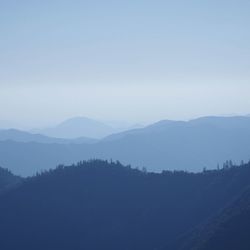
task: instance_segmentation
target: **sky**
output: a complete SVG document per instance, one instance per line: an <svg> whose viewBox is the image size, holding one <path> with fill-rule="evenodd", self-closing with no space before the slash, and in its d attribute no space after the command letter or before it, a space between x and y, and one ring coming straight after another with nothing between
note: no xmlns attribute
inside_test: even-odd
<svg viewBox="0 0 250 250"><path fill-rule="evenodd" d="M201 116L211 115L250 114L250 0L244 0L166 1L128 0L124 1L98 0L85 1L73 0L69 1L61 0L0 0L0 120L9 120L33 126L42 126L74 116L85 116L100 120L119 120L137 123L147 123L163 119L174 119L183 120Z"/></svg>

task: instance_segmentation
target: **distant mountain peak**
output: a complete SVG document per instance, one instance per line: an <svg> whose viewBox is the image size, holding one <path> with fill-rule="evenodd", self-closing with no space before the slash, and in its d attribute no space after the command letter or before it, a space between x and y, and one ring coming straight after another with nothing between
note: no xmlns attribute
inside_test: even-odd
<svg viewBox="0 0 250 250"><path fill-rule="evenodd" d="M78 117L73 117L66 120L53 127L51 127L39 130L39 133L49 136L54 137L69 139L72 139L81 137L85 137L98 139L104 137L113 133L117 131L116 130L110 126L102 122L96 120L81 116L76 116Z"/></svg>

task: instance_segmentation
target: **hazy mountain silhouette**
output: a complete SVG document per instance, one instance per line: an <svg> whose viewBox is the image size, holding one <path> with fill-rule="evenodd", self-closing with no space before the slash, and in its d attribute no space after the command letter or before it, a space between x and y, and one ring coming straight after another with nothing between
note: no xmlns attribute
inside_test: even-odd
<svg viewBox="0 0 250 250"><path fill-rule="evenodd" d="M84 137L82 137L74 139L67 139L51 137L46 136L39 134L34 134L24 131L13 129L9 129L7 130L0 130L0 141L4 141L9 140L19 142L29 142L48 143L57 143L61 144L78 143L93 143L97 141L98 140L90 138Z"/></svg>
<svg viewBox="0 0 250 250"><path fill-rule="evenodd" d="M195 125L198 124L204 124L213 126L225 129L248 129L250 125L250 121L249 116L241 116L223 117L219 117L213 116L215 117L204 117L193 120L190 121L190 123Z"/></svg>
<svg viewBox="0 0 250 250"><path fill-rule="evenodd" d="M6 120L0 120L0 129L19 129L24 127L22 125L15 122L10 121Z"/></svg>
<svg viewBox="0 0 250 250"><path fill-rule="evenodd" d="M149 173L125 167L118 163L95 160L95 161L84 162L68 167L61 166L56 169L25 180L17 187L0 196L0 233L1 237L0 248L7 250L27 249L47 250L58 249L63 250L74 249L103 250L101 249L118 250L178 250L182 248L171 248L166 246L174 246L176 241L193 229L209 220L242 195L249 186L250 172L250 163L239 167L226 167L221 170L207 171L197 174L181 172L172 172L166 171L161 174ZM234 233L243 231L240 224L235 223ZM228 250L228 248L216 248L216 243L212 249Z"/></svg>
<svg viewBox="0 0 250 250"><path fill-rule="evenodd" d="M95 138L102 138L113 133L119 131L112 127L98 121L84 117L75 117L65 121L54 127L38 130L39 133L49 136L53 137L73 139L72 138L84 137Z"/></svg>
<svg viewBox="0 0 250 250"><path fill-rule="evenodd" d="M188 121L181 121L163 120L143 128L136 129L123 132L116 134L110 135L103 139L106 140L114 140L122 138L129 135L146 134L164 132L168 132L166 131L172 129L176 130L186 128L196 128L198 129L203 126L207 128L227 129L227 130L232 129L236 130L237 129L244 129L248 130L250 127L250 117L248 116L221 117L216 117L210 116L212 117L203 117L196 119ZM170 132L175 132L174 130Z"/></svg>
<svg viewBox="0 0 250 250"><path fill-rule="evenodd" d="M81 144L77 145L69 144L65 145L38 143L29 142L25 143L9 141L3 142L0 141L0 163L10 169L16 174L28 175L33 174L38 170L52 168L60 163L69 164L84 159L98 158L103 159L118 159L125 164L131 164L134 166L144 166L153 171L160 171L164 169L170 169L196 171L200 171L205 167L208 169L216 168L218 162L220 165L228 159L232 159L237 162L241 160L249 160L250 144L250 127L249 125L250 117L207 117L188 122L174 121L162 121L142 129L136 129L113 135L106 138L93 144Z"/></svg>

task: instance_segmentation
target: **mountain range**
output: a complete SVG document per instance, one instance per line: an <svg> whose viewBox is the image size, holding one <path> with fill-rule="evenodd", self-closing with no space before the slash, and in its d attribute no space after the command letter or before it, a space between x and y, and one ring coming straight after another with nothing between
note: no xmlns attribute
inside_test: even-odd
<svg viewBox="0 0 250 250"><path fill-rule="evenodd" d="M166 169L175 170L201 171L203 168L212 169L216 168L218 164L221 166L226 160L231 159L237 162L249 159L250 145L250 117L244 116L236 117L205 117L185 122L183 121L171 121L167 120L156 123L143 128L129 130L124 132L112 134L102 139L94 140L84 138L72 140L44 138L39 135L28 136L21 139L16 139L13 135L10 141L5 135L5 140L0 140L0 164L7 167L15 173L25 176L33 174L44 169L52 168L59 164L70 164L77 161L97 158L104 159L118 159L125 164L130 164L134 167L138 166L145 167L149 170L158 172ZM26 139L30 136L33 139Z"/></svg>

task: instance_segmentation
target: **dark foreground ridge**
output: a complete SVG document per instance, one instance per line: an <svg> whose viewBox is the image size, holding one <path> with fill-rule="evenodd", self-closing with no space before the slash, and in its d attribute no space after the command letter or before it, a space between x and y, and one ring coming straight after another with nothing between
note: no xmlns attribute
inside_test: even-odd
<svg viewBox="0 0 250 250"><path fill-rule="evenodd" d="M118 162L111 162L94 160L67 167L61 166L53 170L26 179L19 185L0 196L0 249L9 250L58 250L80 250L84 249L89 250L157 250L226 249L250 249L249 210L250 199L248 193L250 181L250 164L194 174L183 172L164 172L159 174L142 171L123 166ZM241 243L240 247L232 248L226 243L231 240L234 246ZM239 236L245 234L243 242ZM228 229L221 227L221 225L226 225Z"/></svg>
<svg viewBox="0 0 250 250"><path fill-rule="evenodd" d="M5 168L0 167L0 194L7 191L11 188L16 186L17 185L21 183L21 178L12 174L8 169L3 169Z"/></svg>

